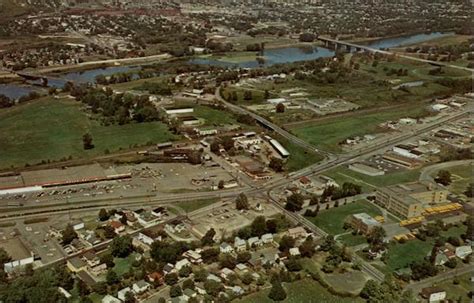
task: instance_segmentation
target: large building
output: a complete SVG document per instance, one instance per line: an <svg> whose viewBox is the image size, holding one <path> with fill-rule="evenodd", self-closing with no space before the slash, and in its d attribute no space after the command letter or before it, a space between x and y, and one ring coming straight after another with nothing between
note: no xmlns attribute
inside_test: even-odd
<svg viewBox="0 0 474 303"><path fill-rule="evenodd" d="M448 191L444 189L432 188L421 183L408 183L410 184L405 184L390 186L378 189L376 192L376 203L384 207L390 211L403 218L410 218L420 216L422 215L425 209L434 205L447 202Z"/></svg>
<svg viewBox="0 0 474 303"><path fill-rule="evenodd" d="M366 213L359 213L357 214L353 214L350 219L350 223L352 227L356 230L361 232L366 235L370 233L373 229L374 228L378 226L381 226L381 223L376 220L372 217Z"/></svg>

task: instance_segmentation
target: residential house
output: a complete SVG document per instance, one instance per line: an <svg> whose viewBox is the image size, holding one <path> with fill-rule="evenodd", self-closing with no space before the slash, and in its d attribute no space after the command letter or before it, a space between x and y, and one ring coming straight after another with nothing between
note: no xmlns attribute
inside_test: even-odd
<svg viewBox="0 0 474 303"><path fill-rule="evenodd" d="M247 245L245 240L238 238L240 237L235 237L234 244L235 251L240 252L245 251L247 249Z"/></svg>
<svg viewBox="0 0 474 303"><path fill-rule="evenodd" d="M164 278L163 280L163 275L156 271L147 276L148 280L153 283L161 285L162 283L163 285Z"/></svg>
<svg viewBox="0 0 474 303"><path fill-rule="evenodd" d="M107 294L107 295L102 298L101 302L104 303L122 303L122 301L112 296Z"/></svg>
<svg viewBox="0 0 474 303"><path fill-rule="evenodd" d="M89 289L93 289L93 288L97 283L95 279L85 270L82 270L76 273L76 274L78 278L86 284Z"/></svg>
<svg viewBox="0 0 474 303"><path fill-rule="evenodd" d="M154 209L151 212L151 214L159 218L161 218L166 212L166 208L162 207L158 207Z"/></svg>
<svg viewBox="0 0 474 303"><path fill-rule="evenodd" d="M233 292L234 295L239 296L244 294L245 292L242 287L238 286L234 286L226 288L229 289Z"/></svg>
<svg viewBox="0 0 474 303"><path fill-rule="evenodd" d="M274 237L273 239L273 234L269 233L262 235L261 239L264 244L266 244L273 243Z"/></svg>
<svg viewBox="0 0 474 303"><path fill-rule="evenodd" d="M186 299L189 300L191 298L193 298L197 296L197 295L196 291L195 291L191 289L188 288L183 290L183 296L186 296Z"/></svg>
<svg viewBox="0 0 474 303"><path fill-rule="evenodd" d="M250 248L254 248L262 245L263 244L261 240L260 241L259 237L252 237L247 240L247 241Z"/></svg>
<svg viewBox="0 0 474 303"><path fill-rule="evenodd" d="M70 259L68 259L66 264L68 269L72 272L75 273L77 273L81 271L86 270L87 266L87 263L80 258L78 257L74 257Z"/></svg>
<svg viewBox="0 0 474 303"><path fill-rule="evenodd" d="M421 296L426 299L431 303L432 302L439 302L445 299L446 297L446 292L442 289L438 287L426 287L428 288L423 288L421 291Z"/></svg>
<svg viewBox="0 0 474 303"><path fill-rule="evenodd" d="M233 252L233 248L228 243L224 242L220 244L219 248L221 253L229 253Z"/></svg>
<svg viewBox="0 0 474 303"><path fill-rule="evenodd" d="M245 264L241 263L240 263L236 265L236 270L240 272L245 272L249 269L248 268Z"/></svg>
<svg viewBox="0 0 474 303"><path fill-rule="evenodd" d="M163 271L165 274L165 275L175 271L174 267L175 266L169 263L168 262L165 266L164 264Z"/></svg>
<svg viewBox="0 0 474 303"><path fill-rule="evenodd" d="M196 250L188 250L182 255L185 257L189 260L190 260L191 263L196 264L201 264L202 262L202 257L200 253Z"/></svg>
<svg viewBox="0 0 474 303"><path fill-rule="evenodd" d="M473 251L471 246L469 245L465 245L467 246L461 246L456 248L455 253L457 257L461 259L465 259L467 256L471 255Z"/></svg>
<svg viewBox="0 0 474 303"><path fill-rule="evenodd" d="M292 247L294 248L290 248L289 251L290 256L296 257L294 256L299 256L301 255L300 251L298 247Z"/></svg>
<svg viewBox="0 0 474 303"><path fill-rule="evenodd" d="M125 301L126 299L126 294L130 292L131 293L133 294L133 292L131 288L129 287L125 287L127 288L124 288L119 291L118 292L117 296L121 301Z"/></svg>
<svg viewBox="0 0 474 303"><path fill-rule="evenodd" d="M107 270L107 264L103 263L101 264L99 264L93 267L89 268L90 273L97 277L98 276L106 272Z"/></svg>
<svg viewBox="0 0 474 303"><path fill-rule="evenodd" d="M125 225L118 221L112 221L108 224L115 230L113 231L117 234L119 234L124 231L125 231Z"/></svg>
<svg viewBox="0 0 474 303"><path fill-rule="evenodd" d="M224 279L224 280L228 280L231 275L235 274L235 272L234 271L230 269L225 267L226 268L221 269L220 273L220 277Z"/></svg>
<svg viewBox="0 0 474 303"><path fill-rule="evenodd" d="M137 294L141 294L145 292L150 289L151 285L147 282L145 280L141 280L133 284L132 288L135 293Z"/></svg>
<svg viewBox="0 0 474 303"><path fill-rule="evenodd" d="M213 274L209 274L207 277L207 280L210 280L215 281L221 283L222 281L222 279L217 276Z"/></svg>
<svg viewBox="0 0 474 303"><path fill-rule="evenodd" d="M307 234L306 230L303 227L299 226L298 227L292 228L291 227L288 231L288 236L289 236L295 239L302 238L306 238Z"/></svg>
<svg viewBox="0 0 474 303"><path fill-rule="evenodd" d="M181 261L176 262L175 267L176 270L179 271L184 267L189 266L191 266L191 264L188 259L184 258L186 259L179 260Z"/></svg>

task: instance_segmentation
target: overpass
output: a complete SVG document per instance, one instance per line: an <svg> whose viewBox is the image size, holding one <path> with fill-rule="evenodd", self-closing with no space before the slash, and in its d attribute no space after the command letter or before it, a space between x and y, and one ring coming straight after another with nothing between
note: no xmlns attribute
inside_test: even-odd
<svg viewBox="0 0 474 303"><path fill-rule="evenodd" d="M322 41L326 48L330 49L339 50L345 50L348 52L354 51L358 52L362 51L382 54L387 55L393 55L400 58L411 60L423 63L427 63L439 67L447 67L467 71L473 73L474 69L469 68L447 63L448 62L442 62L424 59L412 56L400 54L386 50L379 49L371 47L367 45L363 45L345 41L335 39L322 36L317 36L317 40Z"/></svg>
<svg viewBox="0 0 474 303"><path fill-rule="evenodd" d="M34 81L39 80L41 81L42 86L48 86L48 82L51 80L65 81L64 79L58 78L51 76L47 75L43 75L27 72L20 71L18 72L12 72L14 73L20 77L24 78L26 80L30 80Z"/></svg>

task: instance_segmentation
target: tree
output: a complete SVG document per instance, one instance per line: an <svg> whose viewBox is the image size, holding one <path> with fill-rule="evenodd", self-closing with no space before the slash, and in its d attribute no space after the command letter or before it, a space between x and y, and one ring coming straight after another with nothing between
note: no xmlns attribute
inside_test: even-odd
<svg viewBox="0 0 474 303"><path fill-rule="evenodd" d="M302 268L302 266L300 262L296 258L292 257L290 257L286 264L288 271L293 272L300 271Z"/></svg>
<svg viewBox="0 0 474 303"><path fill-rule="evenodd" d="M214 243L214 238L216 234L215 230L211 227L202 238L201 240L201 244L204 246L211 245Z"/></svg>
<svg viewBox="0 0 474 303"><path fill-rule="evenodd" d="M274 157L272 157L270 158L269 167L272 169L276 172L281 172L283 171L284 163L282 159Z"/></svg>
<svg viewBox="0 0 474 303"><path fill-rule="evenodd" d="M117 257L124 258L126 257L133 251L132 238L128 236L124 236L120 237L117 237L113 239L110 245L110 249L112 256Z"/></svg>
<svg viewBox="0 0 474 303"><path fill-rule="evenodd" d="M124 303L135 303L136 301L136 300L132 291L129 291L125 293L125 298Z"/></svg>
<svg viewBox="0 0 474 303"><path fill-rule="evenodd" d="M98 216L99 220L103 222L103 221L107 221L110 217L110 216L106 209L102 208L103 209L100 209Z"/></svg>
<svg viewBox="0 0 474 303"><path fill-rule="evenodd" d="M299 248L301 256L310 258L314 255L315 251L315 246L313 238L310 236L308 236L305 240L300 246Z"/></svg>
<svg viewBox="0 0 474 303"><path fill-rule="evenodd" d="M283 301L287 296L286 292L282 286L281 281L278 279L272 283L272 287L268 295L269 298L275 301Z"/></svg>
<svg viewBox="0 0 474 303"><path fill-rule="evenodd" d="M179 276L182 277L188 277L190 275L192 271L190 266L183 266L179 271Z"/></svg>
<svg viewBox="0 0 474 303"><path fill-rule="evenodd" d="M382 248L386 234L385 230L380 226L375 226L370 232L367 236L367 240L369 244L371 244L372 249L379 250Z"/></svg>
<svg viewBox="0 0 474 303"><path fill-rule="evenodd" d="M117 274L114 270L110 269L109 269L106 276L106 281L108 285L113 285L119 282L120 280Z"/></svg>
<svg viewBox="0 0 474 303"><path fill-rule="evenodd" d="M103 254L100 258L100 262L106 264L107 266L107 268L113 268L114 266L115 265L113 256L109 253L105 253L107 254Z"/></svg>
<svg viewBox="0 0 474 303"><path fill-rule="evenodd" d="M473 241L474 239L474 216L470 215L466 220L467 229L465 234L464 237L469 240Z"/></svg>
<svg viewBox="0 0 474 303"><path fill-rule="evenodd" d="M182 285L182 289L193 289L191 290L195 289L195 284L193 280L191 279L187 279L183 281Z"/></svg>
<svg viewBox="0 0 474 303"><path fill-rule="evenodd" d="M285 111L285 105L282 103L278 103L276 106L276 113L284 113Z"/></svg>
<svg viewBox="0 0 474 303"><path fill-rule="evenodd" d="M266 220L264 216L257 216L251 224L251 232L252 236L257 236L259 237L266 233Z"/></svg>
<svg viewBox="0 0 474 303"><path fill-rule="evenodd" d="M94 147L92 136L88 133L87 133L82 136L83 143L83 148L86 150L93 149Z"/></svg>
<svg viewBox="0 0 474 303"><path fill-rule="evenodd" d="M67 245L71 243L73 240L78 238L78 236L76 232L71 224L68 224L64 230L62 232L62 241L63 245Z"/></svg>
<svg viewBox="0 0 474 303"><path fill-rule="evenodd" d="M218 297L217 296L223 288L223 285L220 283L216 281L212 280L206 280L204 283L204 287L207 293L212 296L214 297Z"/></svg>
<svg viewBox="0 0 474 303"><path fill-rule="evenodd" d="M181 287L178 285L173 285L172 287L171 285L170 292L170 297L172 297L172 298L181 296L183 293Z"/></svg>
<svg viewBox="0 0 474 303"><path fill-rule="evenodd" d="M253 281L253 277L251 273L247 271L247 273L246 271L242 277L241 275L241 281L246 285L250 285Z"/></svg>
<svg viewBox="0 0 474 303"><path fill-rule="evenodd" d="M170 273L166 275L165 274L164 280L167 285L175 285L178 281L179 279L178 274L174 273Z"/></svg>
<svg viewBox="0 0 474 303"><path fill-rule="evenodd" d="M448 171L444 170L440 170L437 175L435 179L436 182L445 186L449 185L452 182L451 177L451 173Z"/></svg>
<svg viewBox="0 0 474 303"><path fill-rule="evenodd" d="M0 247L0 269L3 269L5 263L7 263L11 261L11 257L9 255L3 247Z"/></svg>
<svg viewBox="0 0 474 303"><path fill-rule="evenodd" d="M234 269L237 263L237 260L230 254L221 254L220 258L219 259L219 264L221 268L225 268Z"/></svg>
<svg viewBox="0 0 474 303"><path fill-rule="evenodd" d="M302 195L298 193L294 193L287 198L287 202L285 206L285 210L286 209L293 212L301 210L304 203L304 199Z"/></svg>
<svg viewBox="0 0 474 303"><path fill-rule="evenodd" d="M295 243L295 239L290 236L286 235L284 235L281 239L279 243L279 250L283 252L287 252L289 249L294 247Z"/></svg>
<svg viewBox="0 0 474 303"><path fill-rule="evenodd" d="M235 201L236 203L236 209L239 210L248 210L250 206L249 205L248 199L246 195L244 193L240 193L242 194L239 194Z"/></svg>
<svg viewBox="0 0 474 303"><path fill-rule="evenodd" d="M204 282L206 279L208 275L208 273L206 269L204 268L198 268L194 273L194 278L196 282Z"/></svg>
<svg viewBox="0 0 474 303"><path fill-rule="evenodd" d="M470 183L464 192L465 195L470 198L474 197L474 183Z"/></svg>
<svg viewBox="0 0 474 303"><path fill-rule="evenodd" d="M252 100L253 96L252 97L252 92L247 90L245 91L244 92L244 98L243 96L244 100L248 101L251 100Z"/></svg>
<svg viewBox="0 0 474 303"><path fill-rule="evenodd" d="M245 251L243 252L239 252L236 259L238 263L244 263L248 262L251 258L251 256L250 252Z"/></svg>
<svg viewBox="0 0 474 303"><path fill-rule="evenodd" d="M385 297L384 291L380 285L376 282L373 280L368 280L363 288L360 293L360 296L365 299L369 302L384 302L384 295Z"/></svg>
<svg viewBox="0 0 474 303"><path fill-rule="evenodd" d="M457 262L456 258L451 258L453 259L449 259L445 264L447 267L452 268L456 268L457 266Z"/></svg>

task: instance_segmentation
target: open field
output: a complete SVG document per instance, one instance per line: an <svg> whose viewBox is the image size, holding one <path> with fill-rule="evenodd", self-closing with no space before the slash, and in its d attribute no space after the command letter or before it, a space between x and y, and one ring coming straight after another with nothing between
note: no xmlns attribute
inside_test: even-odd
<svg viewBox="0 0 474 303"><path fill-rule="evenodd" d="M57 160L71 156L75 158L84 158L103 154L107 150L111 152L131 147L135 145L164 142L176 139L168 130L167 126L160 122L155 122L136 124L102 126L99 121L90 119L88 114L83 111L80 103L66 99L52 99L48 97L39 100L0 111L0 139L2 143L0 151L0 166L4 168L12 166L20 167L28 163L33 164L49 160ZM87 151L83 149L82 136L86 133L91 133L95 148Z"/></svg>
<svg viewBox="0 0 474 303"><path fill-rule="evenodd" d="M296 171L321 161L323 160L323 156L314 152L309 152L304 148L298 145L294 144L290 142L286 139L282 137L273 135L273 137L277 140L289 151L290 155L286 164L285 163L285 168L290 172Z"/></svg>
<svg viewBox="0 0 474 303"><path fill-rule="evenodd" d="M194 114L197 118L201 118L205 120L204 125L211 126L215 126L229 124L238 124L233 114L227 111L215 109L208 106L194 106Z"/></svg>
<svg viewBox="0 0 474 303"><path fill-rule="evenodd" d="M367 242L366 238L362 235L352 235L352 233L349 234L340 236L338 239L340 242L348 246L356 246L362 244L366 244Z"/></svg>
<svg viewBox="0 0 474 303"><path fill-rule="evenodd" d="M291 130L294 134L310 143L329 151L340 151L338 144L348 137L375 133L382 131L377 127L381 123L390 120L395 120L400 118L417 116L425 112L424 106L420 104L413 106L408 106L405 108L360 116L356 112L353 116L340 119L326 120L320 123L315 122L310 126L299 127Z"/></svg>
<svg viewBox="0 0 474 303"><path fill-rule="evenodd" d="M352 214L360 213L364 212L372 216L382 215L379 209L366 200L362 200L351 203L327 210L324 209L324 204L322 205L320 213L314 218L308 217L306 218L314 224L330 234L335 235L340 234L346 232L343 228L344 223L347 217Z"/></svg>
<svg viewBox="0 0 474 303"><path fill-rule="evenodd" d="M209 199L190 201L184 201L173 204L173 205L178 207L183 210L187 213L192 212L196 210L207 206L215 203L220 199L214 198L213 199Z"/></svg>
<svg viewBox="0 0 474 303"><path fill-rule="evenodd" d="M113 269L117 274L120 278L122 276L129 271L132 266L135 256L135 254L132 254L126 258L115 258L114 261L115 265L113 268Z"/></svg>
<svg viewBox="0 0 474 303"><path fill-rule="evenodd" d="M299 303L303 302L308 303L342 303L349 302L353 303L364 302L361 298L344 298L335 296L330 293L316 281L305 279L291 283L285 283L284 287L287 293L287 299L280 302L289 303ZM235 301L239 303L269 303L274 301L268 298L269 288Z"/></svg>
<svg viewBox="0 0 474 303"><path fill-rule="evenodd" d="M338 167L325 172L325 174L333 179L340 184L347 182L351 182L360 184L364 188L371 192L377 187L381 187L404 183L414 182L418 180L420 173L420 169L408 170L401 171L399 172L389 173L385 175L375 177L362 174L351 170L345 167Z"/></svg>
<svg viewBox="0 0 474 303"><path fill-rule="evenodd" d="M452 173L452 177L451 177L453 181L449 186L450 191L456 194L460 194L464 192L472 180L473 168L472 162L471 165L459 166L453 167L448 170Z"/></svg>

